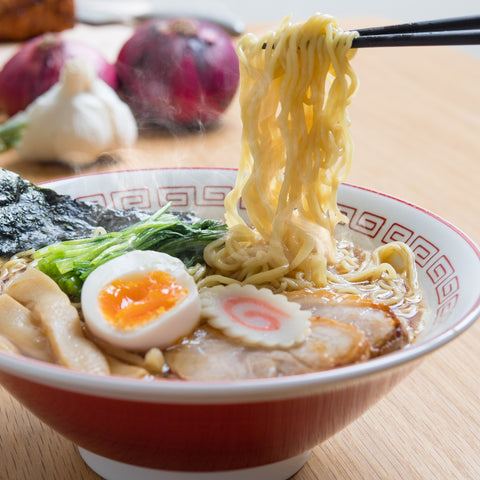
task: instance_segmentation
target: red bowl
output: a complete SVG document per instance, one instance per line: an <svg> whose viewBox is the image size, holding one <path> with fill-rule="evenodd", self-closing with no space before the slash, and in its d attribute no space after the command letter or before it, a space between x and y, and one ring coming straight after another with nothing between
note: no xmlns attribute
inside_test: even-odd
<svg viewBox="0 0 480 480"><path fill-rule="evenodd" d="M248 479L277 480L289 478L306 462L309 451L356 419L407 375L430 353L456 337L470 326L480 314L480 249L463 233L431 212L386 195L350 185L343 185L338 196L341 209L350 219L349 225L341 227L360 244L378 245L394 240L404 240L415 252L419 277L429 309L428 326L415 343L399 351L358 364L316 373L277 378L218 382L186 382L175 380L148 381L114 377L104 377L74 372L61 367L0 352L0 380L3 386L25 406L48 425L78 445L81 455L91 468L106 479L220 479L225 480ZM57 191L112 206L156 209L167 201L173 201L173 209L195 209L201 216L220 217L223 211L223 198L232 187L236 174L234 170L204 169L158 169L85 175L48 184Z"/></svg>

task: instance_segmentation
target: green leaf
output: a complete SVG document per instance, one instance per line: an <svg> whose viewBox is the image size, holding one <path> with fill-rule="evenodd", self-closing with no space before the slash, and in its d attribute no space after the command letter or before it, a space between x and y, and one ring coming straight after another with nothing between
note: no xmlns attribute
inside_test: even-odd
<svg viewBox="0 0 480 480"><path fill-rule="evenodd" d="M220 222L208 219L191 223L181 220L179 216L167 212L169 204L148 218L117 232L112 232L94 237L60 242L44 247L36 251L34 255L37 262L37 268L53 278L62 289L74 302L79 300L83 282L94 269L108 261L132 250L151 250L160 251L179 258L188 266L192 265L203 260L203 250L208 243L224 235L227 227Z"/></svg>
<svg viewBox="0 0 480 480"><path fill-rule="evenodd" d="M4 152L12 148L16 148L20 145L24 129L25 129L28 124L28 117L25 112L20 112L8 120L3 124L0 125L0 153Z"/></svg>

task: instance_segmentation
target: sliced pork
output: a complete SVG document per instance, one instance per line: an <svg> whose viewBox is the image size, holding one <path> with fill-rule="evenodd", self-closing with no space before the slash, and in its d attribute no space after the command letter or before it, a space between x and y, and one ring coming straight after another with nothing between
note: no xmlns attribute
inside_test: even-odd
<svg viewBox="0 0 480 480"><path fill-rule="evenodd" d="M313 317L329 318L338 322L355 326L365 334L370 346L370 353L372 357L390 352L399 349L408 343L408 337L401 323L388 306L382 305L367 298L362 298L356 295L349 295L335 294L325 291L319 290L317 291L303 291L291 292L286 294L289 300L299 303L304 310L309 310Z"/></svg>
<svg viewBox="0 0 480 480"><path fill-rule="evenodd" d="M164 352L165 360L174 374L185 380L205 380L209 381L260 378L299 374L322 370L368 359L368 344L363 333L353 326L347 325L328 319L313 319L310 335L300 346L288 349L271 349L259 347L249 347L227 337L211 327L204 325L179 344L169 348Z"/></svg>

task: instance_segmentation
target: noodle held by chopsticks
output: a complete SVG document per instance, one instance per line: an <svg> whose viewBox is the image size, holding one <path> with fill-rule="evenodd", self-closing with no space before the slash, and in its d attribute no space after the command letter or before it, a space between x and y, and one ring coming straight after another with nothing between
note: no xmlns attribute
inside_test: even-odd
<svg viewBox="0 0 480 480"><path fill-rule="evenodd" d="M357 87L357 78L349 63L354 53L350 48L355 33L342 31L332 17L318 14L301 24L292 24L286 19L277 31L271 32L259 39L251 34L244 37L238 47L241 76L240 98L243 125L241 161L236 185L226 200L226 220L230 230L224 239L213 243L205 252L205 260L220 274L233 278L237 281L259 285L268 284L280 289L291 283L296 287L305 286L305 281L318 287L325 286L327 279L327 265L335 260L335 245L333 234L336 223L346 220L337 208L337 189L349 173L352 155L352 145L347 108ZM245 206L253 229L244 222L239 211L240 197Z"/></svg>

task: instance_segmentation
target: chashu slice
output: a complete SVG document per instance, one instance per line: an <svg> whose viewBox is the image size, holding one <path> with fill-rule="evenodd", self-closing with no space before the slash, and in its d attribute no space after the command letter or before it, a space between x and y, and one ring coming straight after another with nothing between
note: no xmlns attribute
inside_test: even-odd
<svg viewBox="0 0 480 480"><path fill-rule="evenodd" d="M317 318L312 320L311 333L301 345L288 349L272 349L248 346L227 337L215 329L207 325L202 326L180 343L169 348L164 353L165 359L172 372L182 379L210 381L261 378L300 374L328 369L365 360L369 357L369 346L364 334L355 327L328 319Z"/></svg>
<svg viewBox="0 0 480 480"><path fill-rule="evenodd" d="M408 343L408 338L404 328L398 318L394 315L389 307L378 303L370 299L350 294L336 294L320 290L315 291L302 291L290 292L285 295L289 300L299 303L304 310L309 310L312 316L327 318L346 324L355 326L364 333L370 345L370 353L372 357L380 355L399 349Z"/></svg>

